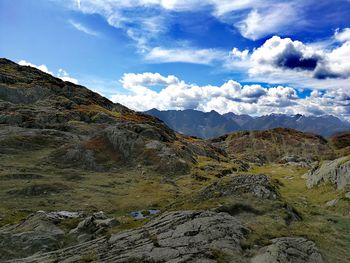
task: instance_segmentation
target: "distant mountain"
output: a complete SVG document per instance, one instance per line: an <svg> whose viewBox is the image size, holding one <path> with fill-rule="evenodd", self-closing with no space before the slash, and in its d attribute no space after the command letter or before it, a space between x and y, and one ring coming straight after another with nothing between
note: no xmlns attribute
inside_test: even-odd
<svg viewBox="0 0 350 263"><path fill-rule="evenodd" d="M237 115L233 113L228 113L221 115L214 111L208 112L204 112L193 110L185 110L181 111L175 110L161 111L154 109L144 112L164 121L168 126L183 134L205 138L211 138L235 131L240 131L265 130L277 128L290 128L305 132L309 132L328 137L335 134L343 132L350 131L350 123L331 115L317 116L292 115L278 114L272 114L258 117L254 117L247 115Z"/></svg>
<svg viewBox="0 0 350 263"><path fill-rule="evenodd" d="M177 111L173 110L165 111L160 111L156 109L152 109L144 113L151 115L160 119L166 123L169 127L183 134L194 136L202 138L209 138L224 134L229 132L236 131L240 129L240 125L233 121L229 121L226 117L214 111L208 112L203 112L194 110L190 110Z"/></svg>

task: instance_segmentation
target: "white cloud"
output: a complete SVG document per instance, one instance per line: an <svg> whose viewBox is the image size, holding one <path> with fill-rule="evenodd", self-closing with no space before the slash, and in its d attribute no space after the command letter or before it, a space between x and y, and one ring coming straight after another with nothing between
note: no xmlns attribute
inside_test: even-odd
<svg viewBox="0 0 350 263"><path fill-rule="evenodd" d="M306 43L288 38L282 38L278 36L274 36L267 40L263 45L251 51L245 50L241 51L235 47L231 52L231 60L224 65L227 69L236 70L246 70L248 77L243 81L256 81L274 84L280 84L285 83L302 88L326 90L338 89L345 90L349 89L350 75L350 40L347 41L349 29L335 31L334 36L321 42L310 43Z"/></svg>
<svg viewBox="0 0 350 263"><path fill-rule="evenodd" d="M335 78L336 77L341 77L346 78L350 77L350 40L345 42L339 47L334 49L329 53L326 56L326 62L325 64L320 66L320 70L324 70L326 75L326 77L333 74Z"/></svg>
<svg viewBox="0 0 350 263"><path fill-rule="evenodd" d="M241 60L245 60L247 59L249 54L249 50L248 49L241 51L239 49L235 48L233 48L230 54L234 60L235 59L237 58Z"/></svg>
<svg viewBox="0 0 350 263"><path fill-rule="evenodd" d="M332 114L344 118L350 118L350 111L348 106L350 102L350 96L348 92L340 91L312 92L311 95L304 98L299 98L296 89L288 86L282 86L278 85L273 87L267 88L257 84L251 85L242 85L234 80L230 80L219 86L208 85L204 86L200 86L193 84L188 84L174 76L163 76L158 73L152 73L136 74L130 73L124 75L121 82L129 94L116 94L111 97L112 101L121 103L135 110L142 111L153 108L157 108L161 110L174 109L196 109L206 111L214 110L221 113L232 112L239 114L245 114L260 115L274 113L297 114L299 113L308 115L317 114ZM160 91L153 90L152 86L162 85Z"/></svg>
<svg viewBox="0 0 350 263"><path fill-rule="evenodd" d="M80 31L86 34L93 36L99 36L99 33L87 27L80 23L76 22L72 20L68 20L69 24L73 26L73 27L79 31Z"/></svg>
<svg viewBox="0 0 350 263"><path fill-rule="evenodd" d="M206 65L211 64L216 61L223 61L229 58L229 53L227 52L215 49L197 49L184 47L180 48L168 49L157 47L150 50L149 53L145 55L145 59L152 62L182 62L198 64L204 64Z"/></svg>
<svg viewBox="0 0 350 263"><path fill-rule="evenodd" d="M43 64L38 66L24 60L21 60L17 63L20 65L24 66L28 66L36 68L48 74L54 75L53 74L53 73L48 70L47 66Z"/></svg>
<svg viewBox="0 0 350 263"><path fill-rule="evenodd" d="M124 87L128 89L134 87L132 86L145 85L149 86L160 85L166 85L177 84L180 82L178 78L172 75L170 75L166 77L163 76L158 73L151 73L148 72L140 74L128 73L124 74L121 80L121 84L122 83Z"/></svg>
<svg viewBox="0 0 350 263"><path fill-rule="evenodd" d="M307 3L300 1L292 1L288 2L281 0L276 1L268 0L261 1L251 0L86 0L82 1L70 0L68 6L73 9L88 14L100 14L112 26L122 30L132 39L135 41L141 52L145 52L149 46L153 46L149 43L160 35L168 30L169 24L172 20L173 12L200 11L204 10L214 17L229 25L237 27L243 36L251 39L255 39L266 36L270 34L285 32L292 24L294 29L304 21L301 11Z"/></svg>
<svg viewBox="0 0 350 263"><path fill-rule="evenodd" d="M335 39L341 42L350 41L350 28L344 28L343 30L337 29L335 33Z"/></svg>
<svg viewBox="0 0 350 263"><path fill-rule="evenodd" d="M69 76L69 75L65 70L61 69L59 69L57 75L57 77L63 80L63 81L67 81L71 82L75 84L79 84L78 80Z"/></svg>
<svg viewBox="0 0 350 263"><path fill-rule="evenodd" d="M260 10L254 9L251 11L245 19L235 24L243 36L250 39L255 40L273 33L278 33L288 28L289 25L294 24L293 27L297 27L298 17L297 12L295 7L289 3L282 3L280 4L276 3L269 8L265 7L266 8Z"/></svg>
<svg viewBox="0 0 350 263"><path fill-rule="evenodd" d="M59 69L56 75L53 72L49 71L47 66L43 64L38 66L38 65L33 64L24 60L21 60L17 63L20 65L24 66L28 66L36 68L42 71L55 77L57 77L63 80L63 81L67 81L71 82L75 84L79 84L78 80L69 76L69 75L65 70L61 69Z"/></svg>
<svg viewBox="0 0 350 263"><path fill-rule="evenodd" d="M315 50L312 48L305 45L299 41L294 41L289 38L281 38L278 36L274 36L269 39L260 47L253 51L251 58L252 66L248 73L253 75L264 74L274 72L277 70L298 70L311 71L315 70L318 62L324 56L323 52Z"/></svg>

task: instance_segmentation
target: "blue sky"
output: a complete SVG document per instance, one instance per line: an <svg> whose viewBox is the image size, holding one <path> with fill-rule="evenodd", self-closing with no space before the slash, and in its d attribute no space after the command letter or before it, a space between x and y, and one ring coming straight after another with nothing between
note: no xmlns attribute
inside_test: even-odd
<svg viewBox="0 0 350 263"><path fill-rule="evenodd" d="M154 107L160 109L179 109L192 108L206 111L215 110L222 113L231 111L236 113L258 115L276 113L317 115L332 114L346 119L350 119L350 0L325 1L315 0L200 0L6 0L0 0L0 55L24 65L31 65L65 80L79 83L135 110L146 110Z"/></svg>

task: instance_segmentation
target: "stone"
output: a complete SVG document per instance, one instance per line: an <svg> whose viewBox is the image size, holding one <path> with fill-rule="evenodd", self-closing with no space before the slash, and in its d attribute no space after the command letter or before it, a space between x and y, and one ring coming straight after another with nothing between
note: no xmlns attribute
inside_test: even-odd
<svg viewBox="0 0 350 263"><path fill-rule="evenodd" d="M257 198L262 199L269 199L273 200L277 199L279 195L277 187L273 184L270 178L265 175L254 175L244 174L242 175L232 176L217 181L201 190L198 196L200 200L204 200L217 197L240 195L245 193L250 194Z"/></svg>
<svg viewBox="0 0 350 263"><path fill-rule="evenodd" d="M346 194L345 192L345 196L344 194L345 198L350 199L350 192L347 192Z"/></svg>
<svg viewBox="0 0 350 263"><path fill-rule="evenodd" d="M282 238L277 238L272 240L272 244L266 247L262 248L259 254L252 258L251 263L274 263L278 262L293 263L324 263L323 259L316 246L314 242L300 237L284 237Z"/></svg>
<svg viewBox="0 0 350 263"><path fill-rule="evenodd" d="M346 186L350 184L350 160L349 156L346 157L342 157L332 161L325 161L322 163L317 165L304 175L306 179L306 187L311 188L318 185L322 182L328 182L334 185L338 190L343 190Z"/></svg>
<svg viewBox="0 0 350 263"><path fill-rule="evenodd" d="M43 211L38 212L30 215L22 222L18 224L10 226L7 226L0 228L0 260L7 258L28 256L38 252L44 252L54 250L60 248L60 245L64 238L65 232L57 226L53 220Z"/></svg>
<svg viewBox="0 0 350 263"><path fill-rule="evenodd" d="M83 242L78 245L49 253L35 255L29 258L16 261L17 262L41 262L45 261L62 262L77 262L87 256L92 254L96 257L91 262L172 262L217 262L215 253L219 253L227 256L235 262L236 259L243 260L243 250L240 244L244 240L248 230L241 223L238 219L226 213L219 213L212 211L201 211L179 211L167 212L153 219L142 227L134 230L129 230L113 235L108 239L105 237ZM80 236L81 240L89 237L88 236Z"/></svg>
<svg viewBox="0 0 350 263"><path fill-rule="evenodd" d="M79 223L77 227L73 229L68 233L71 235L76 235L79 242L83 242L94 239L95 238L105 233L107 229L111 228L118 225L120 223L114 218L109 218L101 211L96 213L92 215L87 217Z"/></svg>
<svg viewBox="0 0 350 263"><path fill-rule="evenodd" d="M334 199L329 201L326 203L326 206L331 207L337 206L336 205L338 201L338 199Z"/></svg>

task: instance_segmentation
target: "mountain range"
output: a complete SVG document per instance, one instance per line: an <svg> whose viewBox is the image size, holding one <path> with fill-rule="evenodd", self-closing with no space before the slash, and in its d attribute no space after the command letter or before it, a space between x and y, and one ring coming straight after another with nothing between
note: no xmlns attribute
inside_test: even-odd
<svg viewBox="0 0 350 263"><path fill-rule="evenodd" d="M180 133L207 139L218 136L237 131L242 131L265 130L277 128L289 128L304 132L309 132L328 137L338 133L350 131L350 123L331 115L315 116L307 116L299 114L293 115L277 114L273 114L256 117L248 115L238 115L231 112L220 115L217 111L203 112L191 109L183 110L172 110L162 111L154 109L144 112L158 118L163 121L171 128Z"/></svg>

